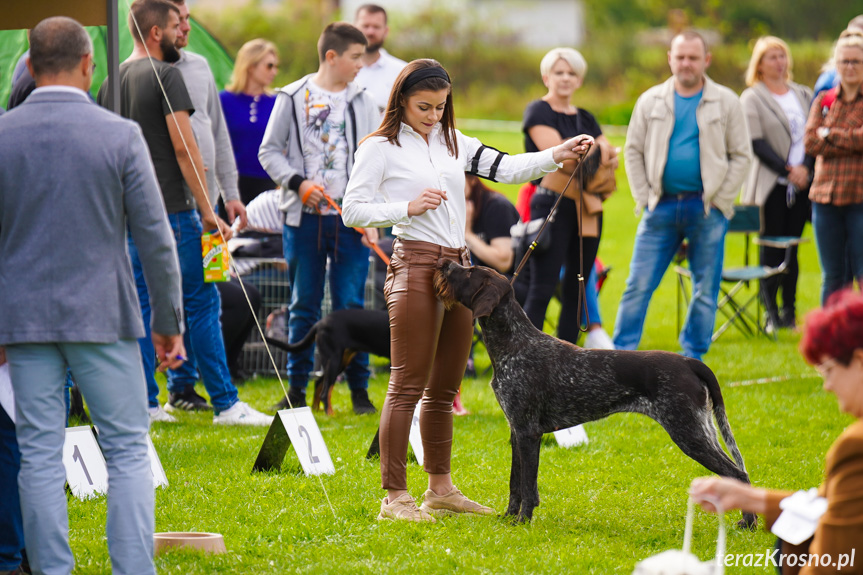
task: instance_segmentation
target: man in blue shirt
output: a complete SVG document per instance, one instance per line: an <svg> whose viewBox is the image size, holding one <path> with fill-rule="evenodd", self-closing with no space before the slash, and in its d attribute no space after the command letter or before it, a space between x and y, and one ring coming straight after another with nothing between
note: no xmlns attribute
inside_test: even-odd
<svg viewBox="0 0 863 575"><path fill-rule="evenodd" d="M752 159L750 138L741 104L735 92L712 81L704 74L710 62L710 54L702 37L694 32L683 32L673 39L668 56L672 77L644 93L636 104L628 131L625 152L628 179L639 210L647 209L638 227L629 275L619 309L613 338L616 349L638 349L650 299L683 240L689 241L688 257L693 278L693 295L680 341L684 355L699 359L708 351L714 326L724 251L724 239L735 200Z"/></svg>

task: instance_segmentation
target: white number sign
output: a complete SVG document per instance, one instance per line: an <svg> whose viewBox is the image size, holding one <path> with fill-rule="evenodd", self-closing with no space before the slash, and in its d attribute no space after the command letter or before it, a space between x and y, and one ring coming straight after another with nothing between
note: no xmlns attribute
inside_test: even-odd
<svg viewBox="0 0 863 575"><path fill-rule="evenodd" d="M280 410L278 414L297 455L304 472L308 475L333 474L335 469L322 435L310 408L305 407L286 410Z"/></svg>
<svg viewBox="0 0 863 575"><path fill-rule="evenodd" d="M154 484L154 488L157 488L161 486L168 487L168 481L159 457L156 451L151 438L148 433L147 437L148 449L148 454L150 461L150 466L153 477Z"/></svg>
<svg viewBox="0 0 863 575"><path fill-rule="evenodd" d="M588 438L583 426L582 424L577 426L557 431L554 431L555 438L559 445L563 447L573 447L588 443Z"/></svg>
<svg viewBox="0 0 863 575"><path fill-rule="evenodd" d="M412 418L409 436L409 441L419 465L422 466L424 454L421 435L419 422L422 399L417 404Z"/></svg>
<svg viewBox="0 0 863 575"><path fill-rule="evenodd" d="M66 471L67 482L73 495L80 499L87 499L107 492L108 473L105 460L91 428L87 426L66 428L65 441L63 451L63 461Z"/></svg>

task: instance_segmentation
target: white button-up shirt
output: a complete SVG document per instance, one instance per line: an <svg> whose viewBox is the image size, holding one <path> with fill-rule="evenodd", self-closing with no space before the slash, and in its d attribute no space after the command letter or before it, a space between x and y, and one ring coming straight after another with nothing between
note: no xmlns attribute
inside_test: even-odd
<svg viewBox="0 0 863 575"><path fill-rule="evenodd" d="M393 84L401 71L405 67L406 62L389 54L385 49L380 48L378 60L372 64L363 67L357 75L356 80L359 84L366 88L372 96L381 114L386 109Z"/></svg>
<svg viewBox="0 0 863 575"><path fill-rule="evenodd" d="M343 222L349 227L380 227L393 226L393 233L401 239L424 241L459 249L465 245L465 171L471 171L477 152L484 146L478 139L465 136L456 129L459 157L449 155L439 122L434 126L427 143L422 136L403 122L398 146L379 136L368 138L359 146L343 202ZM486 147L476 163L476 175L488 177L498 163L493 178L506 183L519 183L537 178L561 167L553 161L553 149L510 156ZM408 217L408 205L426 187L446 191L447 200L435 209L414 217Z"/></svg>

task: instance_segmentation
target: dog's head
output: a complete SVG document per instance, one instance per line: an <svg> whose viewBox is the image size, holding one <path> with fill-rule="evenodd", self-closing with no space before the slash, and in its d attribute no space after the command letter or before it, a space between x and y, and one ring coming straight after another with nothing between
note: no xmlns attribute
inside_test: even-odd
<svg viewBox="0 0 863 575"><path fill-rule="evenodd" d="M477 266L465 267L451 261L445 261L435 274L435 286L438 296L444 304L447 309L451 309L455 304L459 303L472 310L474 319L490 315L502 300L513 293L508 278L488 267Z"/></svg>

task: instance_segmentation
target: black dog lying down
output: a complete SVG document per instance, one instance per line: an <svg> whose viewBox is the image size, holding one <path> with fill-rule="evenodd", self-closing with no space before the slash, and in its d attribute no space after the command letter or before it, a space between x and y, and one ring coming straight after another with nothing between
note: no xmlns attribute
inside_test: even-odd
<svg viewBox="0 0 863 575"><path fill-rule="evenodd" d="M530 520L539 500L537 482L541 437L546 433L600 419L619 412L641 413L659 422L683 452L714 473L748 482L749 478L728 422L719 385L712 371L700 361L667 352L645 351L586 350L548 335L535 328L517 303L507 278L489 268L460 266L446 261L436 275L436 287L445 306L460 303L472 310L479 322L494 372L491 386L511 428L512 459L509 504L506 514L521 522ZM715 416L720 431L734 461L720 448L711 415ZM755 527L755 514L745 513L741 526Z"/></svg>
<svg viewBox="0 0 863 575"><path fill-rule="evenodd" d="M338 376L347 366L359 351L389 358L391 354L390 347L390 334L388 313L381 310L346 309L333 311L314 324L306 336L294 345L268 336L267 342L275 347L291 352L301 351L308 348L314 341L322 366L322 375L315 382L313 408L317 410L322 401L327 414L332 415L331 395ZM287 398L283 398L278 405L279 410L288 408Z"/></svg>

